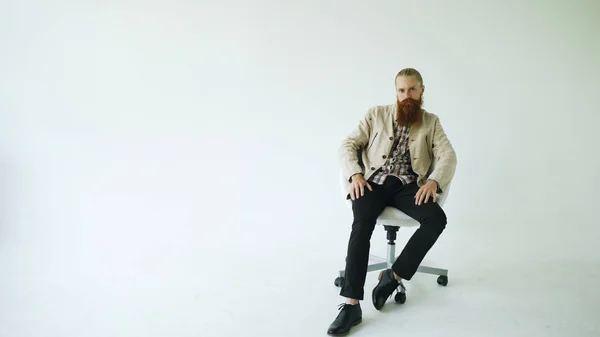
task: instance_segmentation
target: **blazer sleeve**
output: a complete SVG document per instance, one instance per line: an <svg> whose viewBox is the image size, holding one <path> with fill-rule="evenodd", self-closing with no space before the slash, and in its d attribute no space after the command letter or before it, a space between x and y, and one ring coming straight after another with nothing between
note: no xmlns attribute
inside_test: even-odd
<svg viewBox="0 0 600 337"><path fill-rule="evenodd" d="M359 162L359 152L367 146L371 134L373 113L374 108L370 108L364 117L352 131L349 135L344 138L338 151L338 155L342 172L342 173L349 182L352 175L359 173L364 174L364 169Z"/></svg>
<svg viewBox="0 0 600 337"><path fill-rule="evenodd" d="M455 151L444 130L438 117L436 119L434 129L432 148L435 162L434 169L431 173L428 178L436 181L440 185L438 193L443 193L442 187L447 186L452 179L455 173L457 162L457 157Z"/></svg>

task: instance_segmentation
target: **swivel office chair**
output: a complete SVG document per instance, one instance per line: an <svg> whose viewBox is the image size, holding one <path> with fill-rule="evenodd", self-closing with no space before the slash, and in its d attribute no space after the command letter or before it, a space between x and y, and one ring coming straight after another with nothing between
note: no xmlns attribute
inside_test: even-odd
<svg viewBox="0 0 600 337"><path fill-rule="evenodd" d="M415 227L420 226L420 223L396 208L389 206L382 211L377 220L376 225L381 225L387 233L387 256L384 258L370 254L368 262L375 261L375 263L368 265L367 272L376 271L391 268L396 258L395 247L395 240L400 227ZM445 287L448 282L448 270L420 265L416 272L428 274L438 275L437 283ZM437 195L437 203L442 207L448 195L451 183L449 184L444 192ZM400 288L394 298L397 303L404 303L406 299L405 288ZM345 270L340 270L339 275L334 282L335 286L341 287L344 281ZM348 192L346 189L347 182L343 174L341 174L341 188L345 199ZM349 208L352 201L348 200Z"/></svg>

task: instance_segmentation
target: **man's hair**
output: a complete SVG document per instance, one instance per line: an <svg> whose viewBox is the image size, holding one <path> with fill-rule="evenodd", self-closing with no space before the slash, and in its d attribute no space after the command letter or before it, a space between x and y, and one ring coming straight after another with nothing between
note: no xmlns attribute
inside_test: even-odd
<svg viewBox="0 0 600 337"><path fill-rule="evenodd" d="M399 77L404 76L408 77L409 76L415 76L422 86L424 85L422 76L421 75L416 69L412 68L405 68L400 71L396 76L394 81L394 85L396 85L396 82Z"/></svg>

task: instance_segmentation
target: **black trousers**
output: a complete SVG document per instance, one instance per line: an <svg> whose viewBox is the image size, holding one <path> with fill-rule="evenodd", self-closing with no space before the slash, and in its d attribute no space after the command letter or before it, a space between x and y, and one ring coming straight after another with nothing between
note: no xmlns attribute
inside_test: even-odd
<svg viewBox="0 0 600 337"><path fill-rule="evenodd" d="M419 222L420 226L411 237L392 267L393 271L403 279L410 280L416 272L424 257L434 244L445 228L447 221L446 215L440 206L430 198L427 203L415 204L415 196L419 189L417 182L404 185L398 178L389 175L382 186L369 181L373 191L366 189L364 196L352 201L353 219L352 228L348 245L346 260L345 277L340 294L341 296L360 300L364 300L364 287L367 271L371 237L378 217L386 206L391 206L400 210Z"/></svg>

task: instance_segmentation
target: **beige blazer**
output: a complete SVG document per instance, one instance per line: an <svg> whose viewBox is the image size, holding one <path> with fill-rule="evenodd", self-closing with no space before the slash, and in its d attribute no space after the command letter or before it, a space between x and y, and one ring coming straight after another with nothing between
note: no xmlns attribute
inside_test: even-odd
<svg viewBox="0 0 600 337"><path fill-rule="evenodd" d="M339 157L342 173L347 179L349 188L351 176L357 173L362 173L367 181L384 163L392 148L394 132L393 123L396 114L397 104L381 106L375 106L369 109L367 113L357 126L343 141L339 149ZM444 192L454 175L457 163L456 154L442 127L439 119L436 115L423 110L423 121L418 125L411 126L409 137L409 146L412 168L418 176L417 185L421 186L429 179L435 180L438 184L438 194Z"/></svg>

